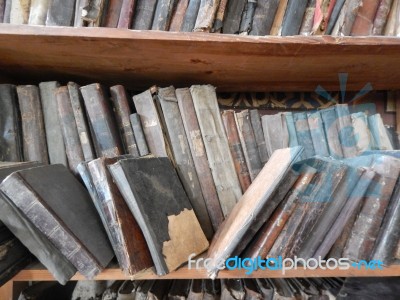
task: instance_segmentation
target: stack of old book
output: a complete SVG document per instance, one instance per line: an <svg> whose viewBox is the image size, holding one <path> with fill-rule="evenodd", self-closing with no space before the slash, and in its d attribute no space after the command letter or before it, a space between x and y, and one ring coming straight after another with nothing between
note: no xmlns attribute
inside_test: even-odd
<svg viewBox="0 0 400 300"><path fill-rule="evenodd" d="M26 0L0 0L0 22L16 24L24 24L54 26L97 26L146 30L220 32L230 34L247 34L259 36L266 35L328 35L350 36L381 35L398 36L400 32L398 21L400 9L400 3L396 0L369 1L353 0L339 0L335 1L327 0L284 0L262 1L251 0L247 1L223 0L219 1L205 0L181 0L177 1L165 0L114 0L110 1L100 0L93 1L83 0L38 0L34 1Z"/></svg>

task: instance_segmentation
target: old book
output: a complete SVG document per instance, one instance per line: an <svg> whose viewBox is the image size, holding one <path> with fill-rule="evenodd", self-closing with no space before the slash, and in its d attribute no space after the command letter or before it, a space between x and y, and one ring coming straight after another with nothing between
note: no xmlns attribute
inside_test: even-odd
<svg viewBox="0 0 400 300"><path fill-rule="evenodd" d="M257 283L255 279L246 278L244 279L243 280L243 284L245 292L246 298L244 299L253 300L259 300L263 299L262 295L258 287Z"/></svg>
<svg viewBox="0 0 400 300"><path fill-rule="evenodd" d="M158 274L163 275L172 271L188 260L189 254L200 254L208 248L208 242L202 230L176 173L168 158L150 158L127 159L121 160L113 165L109 166L112 175L125 200L143 232Z"/></svg>
<svg viewBox="0 0 400 300"><path fill-rule="evenodd" d="M187 300L202 300L203 298L203 280L199 279L193 279L191 283L190 289Z"/></svg>
<svg viewBox="0 0 400 300"><path fill-rule="evenodd" d="M130 121L137 146L139 154L139 156L144 156L148 154L149 154L149 150L147 144L143 130L139 115L136 113L130 115Z"/></svg>
<svg viewBox="0 0 400 300"><path fill-rule="evenodd" d="M339 134L339 138L342 149L342 152L345 158L353 157L357 155L356 142L354 133L350 114L349 109L347 104L336 104L335 109L337 117L337 123Z"/></svg>
<svg viewBox="0 0 400 300"><path fill-rule="evenodd" d="M329 35L332 34L333 30L341 13L344 3L345 5L346 0L336 0L335 4L332 11L331 15L328 22L326 30L325 29L325 34Z"/></svg>
<svg viewBox="0 0 400 300"><path fill-rule="evenodd" d="M249 110L243 110L243 111L235 113L235 118L240 140L243 150L244 155L249 173L251 180L253 181L261 170L263 166L259 154L257 144L254 133L251 123L249 114Z"/></svg>
<svg viewBox="0 0 400 300"><path fill-rule="evenodd" d="M4 9L3 23L10 23L10 18L11 8L12 0L5 0Z"/></svg>
<svg viewBox="0 0 400 300"><path fill-rule="evenodd" d="M272 24L279 5L279 0L273 0L271 1L258 1L255 11L250 31L250 35L263 36L269 34L272 27Z"/></svg>
<svg viewBox="0 0 400 300"><path fill-rule="evenodd" d="M253 129L256 141L260 159L263 165L268 161L269 157L267 148L264 135L262 126L261 119L259 112L257 109L253 109L255 110L250 110L250 117L251 125Z"/></svg>
<svg viewBox="0 0 400 300"><path fill-rule="evenodd" d="M0 184L0 189L26 216L71 262L85 277L92 278L108 265L114 255L95 209L86 190L72 174L63 165L49 165L15 172Z"/></svg>
<svg viewBox="0 0 400 300"><path fill-rule="evenodd" d="M302 157L307 158L311 157L315 155L315 151L311 134L308 122L307 114L308 113L304 112L293 113L293 117L295 124L297 139L300 146L304 147L304 153Z"/></svg>
<svg viewBox="0 0 400 300"><path fill-rule="evenodd" d="M391 144L394 149L400 149L399 143L398 136L395 130L395 127L393 126L388 125L384 125L385 128Z"/></svg>
<svg viewBox="0 0 400 300"><path fill-rule="evenodd" d="M40 95L43 112L46 137L49 160L50 164L62 164L67 166L67 162L66 151L64 144L61 126L60 121L58 115L58 107L56 95L57 90L59 86L59 82L52 81L50 82L43 82L39 84Z"/></svg>
<svg viewBox="0 0 400 300"><path fill-rule="evenodd" d="M336 1L334 0L318 0L316 1L314 21L313 19L313 21L312 34L317 35L323 35L326 29L333 7L336 3Z"/></svg>
<svg viewBox="0 0 400 300"><path fill-rule="evenodd" d="M273 278L275 279L270 279L270 282L273 287L274 291L274 298L279 299L292 300L299 299L300 295L296 296L290 286L286 281L285 279L281 278Z"/></svg>
<svg viewBox="0 0 400 300"><path fill-rule="evenodd" d="M160 117L165 125L166 136L171 147L172 153L171 159L173 160L179 177L182 183L190 202L204 232L207 238L211 240L214 232L200 185L197 173L194 164L192 155L189 146L178 104L177 98L175 94L175 88L171 86L166 88L159 88L157 95L157 103L160 107Z"/></svg>
<svg viewBox="0 0 400 300"><path fill-rule="evenodd" d="M223 300L229 300L233 299L238 300L244 300L245 298L245 291L243 285L243 283L241 279L222 279L221 282L221 295L220 299Z"/></svg>
<svg viewBox="0 0 400 300"><path fill-rule="evenodd" d="M228 1L227 9L222 30L223 33L230 34L235 34L239 33L241 20L241 17L245 7L246 1Z"/></svg>
<svg viewBox="0 0 400 300"><path fill-rule="evenodd" d="M122 144L111 108L109 98L108 100L100 84L95 83L90 85L84 86L80 88L84 101L89 120L90 123L93 129L93 139L95 139L100 151L99 156L110 157L118 156L123 154Z"/></svg>
<svg viewBox="0 0 400 300"><path fill-rule="evenodd" d="M67 86L75 120L82 149L85 162L96 158L96 155L93 144L90 129L88 123L86 111L83 101L82 95L80 91L80 86L73 82L68 82Z"/></svg>
<svg viewBox="0 0 400 300"><path fill-rule="evenodd" d="M60 133L63 140L63 145L65 145L65 149L68 160L68 165L71 171L76 175L78 175L77 167L84 159L82 148L79 137L75 119L71 103L67 86L63 86L58 88L56 94L56 100L58 117L60 125Z"/></svg>
<svg viewBox="0 0 400 300"><path fill-rule="evenodd" d="M393 146L390 141L390 139L385 128L382 118L380 114L374 114L376 115L369 116L368 119L368 126L373 138L374 142L374 148L380 150L393 150Z"/></svg>
<svg viewBox="0 0 400 300"><path fill-rule="evenodd" d="M285 15L282 24L282 30L281 35L284 36L295 35L299 34L303 18L306 8L308 0L289 0L287 6Z"/></svg>
<svg viewBox="0 0 400 300"><path fill-rule="evenodd" d="M106 12L104 27L117 28L121 12L122 5L123 1L121 0L109 0L109 3Z"/></svg>
<svg viewBox="0 0 400 300"><path fill-rule="evenodd" d="M380 2L380 0L372 0L370 1L363 1L362 5L358 10L354 23L351 30L351 35L356 36L364 36L371 35L373 27L374 19L376 15Z"/></svg>
<svg viewBox="0 0 400 300"><path fill-rule="evenodd" d="M316 155L325 156L325 157L329 156L329 151L327 138L326 138L322 120L321 115L319 111L318 111L308 114L307 113L307 118L310 132L313 144L314 150Z"/></svg>
<svg viewBox="0 0 400 300"><path fill-rule="evenodd" d="M235 112L232 110L226 110L222 112L222 119L225 129L230 150L235 167L242 190L244 192L247 190L251 183L251 179L249 171L243 151L243 150L235 120Z"/></svg>
<svg viewBox="0 0 400 300"><path fill-rule="evenodd" d="M325 134L328 142L329 152L331 157L338 158L342 158L344 157L340 140L339 136L339 132L337 120L337 115L335 109L335 107L331 107L320 111L323 123Z"/></svg>
<svg viewBox="0 0 400 300"><path fill-rule="evenodd" d="M191 94L206 152L216 188L223 213L225 217L229 215L231 211L242 194L239 181L235 169L232 157L230 153L227 138L224 129L218 105L215 89L212 85L193 85L190 89Z"/></svg>
<svg viewBox="0 0 400 300"><path fill-rule="evenodd" d="M251 31L252 27L253 19L255 12L257 4L257 0L247 0L246 3L242 16L240 26L239 33L243 35L246 35Z"/></svg>
<svg viewBox="0 0 400 300"><path fill-rule="evenodd" d="M130 122L129 115L130 117L130 109L126 92L124 87L120 85L117 85L110 88L111 98L114 105L115 114L121 137L122 137L122 142L124 147L125 153L133 155L134 157L138 157L139 153L137 145Z"/></svg>
<svg viewBox="0 0 400 300"><path fill-rule="evenodd" d="M367 115L363 112L357 112L359 113L355 113L351 114L352 125L354 133L356 144L357 155L361 154L362 152L372 150L373 140L373 138L370 131L368 127L368 119Z"/></svg>
<svg viewBox="0 0 400 300"><path fill-rule="evenodd" d="M272 300L274 295L274 290L272 285L268 279L258 278L260 279L256 279L258 287L259 287L260 291L262 294L264 299Z"/></svg>
<svg viewBox="0 0 400 300"><path fill-rule="evenodd" d="M312 32L314 21L314 17L316 10L316 0L308 0L307 6L304 15L300 29L299 35L310 35Z"/></svg>
<svg viewBox="0 0 400 300"><path fill-rule="evenodd" d="M156 0L137 0L136 8L135 11L133 19L132 29L141 30L147 30L151 29L153 20L154 13L156 8L157 2Z"/></svg>
<svg viewBox="0 0 400 300"><path fill-rule="evenodd" d="M293 117L293 113L291 112L285 112L284 115L285 113L286 124L289 137L289 147L292 147L299 146L297 136L295 123Z"/></svg>
<svg viewBox="0 0 400 300"><path fill-rule="evenodd" d="M288 3L289 0L279 0L279 4L278 7L272 26L270 33L270 35L281 35L283 21Z"/></svg>
<svg viewBox="0 0 400 300"><path fill-rule="evenodd" d="M41 102L40 101L39 90L37 86L29 85L19 86L17 88L18 99L22 122L23 146L24 160L29 161L37 161L45 163L48 163L48 156L42 108Z"/></svg>
<svg viewBox="0 0 400 300"><path fill-rule="evenodd" d="M134 102L137 113L139 116L142 123L143 131L145 135L148 147L151 153L152 154L157 157L168 157L169 149L169 145L167 145L160 119L152 96L151 89L144 92L133 97L133 102Z"/></svg>
<svg viewBox="0 0 400 300"><path fill-rule="evenodd" d="M284 113L280 113L273 115L265 115L261 117L263 131L269 157L271 156L275 150L285 148L289 146L289 134L286 121L286 117Z"/></svg>
<svg viewBox="0 0 400 300"><path fill-rule="evenodd" d="M83 11L83 9L89 5L89 0L77 0L75 1L74 16L74 26L77 27L81 27L85 25L86 25L82 17Z"/></svg>
<svg viewBox="0 0 400 300"><path fill-rule="evenodd" d="M4 17L5 8L6 4L6 0L0 0L0 23L3 23Z"/></svg>
<svg viewBox="0 0 400 300"><path fill-rule="evenodd" d="M252 184L240 200L216 234L217 238L213 240L208 253L208 258L212 258L212 262L209 266L208 271L210 278L215 278L218 271L217 265L229 257L242 241L252 224L256 221L259 223L259 228L251 228L256 232L262 225L270 216L278 204L278 199L272 197L277 187L285 177L294 161L298 158L302 151L301 147L276 150L273 155ZM252 237L246 236L247 239Z"/></svg>
<svg viewBox="0 0 400 300"><path fill-rule="evenodd" d="M226 12L227 8L228 0L220 0L220 2L216 14L214 22L212 31L220 33L222 30Z"/></svg>
<svg viewBox="0 0 400 300"><path fill-rule="evenodd" d="M362 5L363 1L361 0L347 0L342 8L343 12L343 18L339 18L336 25L338 28L336 33L334 28L334 35L345 36L349 36L351 33L352 28L359 10Z"/></svg>
<svg viewBox="0 0 400 300"><path fill-rule="evenodd" d="M203 289L204 293L203 300L213 300L219 297L221 292L221 285L219 280L214 280L206 279L204 280L203 281Z"/></svg>
<svg viewBox="0 0 400 300"><path fill-rule="evenodd" d="M174 0L158 0L156 6L154 14L153 21L151 29L156 30L167 31L169 28L170 23L174 6Z"/></svg>
<svg viewBox="0 0 400 300"><path fill-rule="evenodd" d="M0 113L0 134L1 138L0 149L0 161L5 161L14 162L23 161L22 147L20 118L18 106L18 100L15 86L8 84L0 84L0 104L1 108Z"/></svg>
<svg viewBox="0 0 400 300"><path fill-rule="evenodd" d="M161 300L165 299L165 296L168 295L168 291L170 287L171 283L171 280L155 280L153 284L150 288L147 295L147 299L156 300Z"/></svg>
<svg viewBox="0 0 400 300"><path fill-rule="evenodd" d="M380 0L379 3L377 11L375 17L373 21L372 35L383 35L385 26L386 24L393 0Z"/></svg>
<svg viewBox="0 0 400 300"><path fill-rule="evenodd" d="M188 88L184 88L182 89L176 89L176 96L187 138L200 184L203 196L206 203L209 216L214 229L216 231L222 222L224 218L220 203L218 197L217 190L215 186L212 173L210 169L203 140L201 134L199 124L197 119L192 97Z"/></svg>
<svg viewBox="0 0 400 300"><path fill-rule="evenodd" d="M28 23L31 25L45 25L47 16L47 12L49 7L50 1L48 0L31 0L31 3L29 17Z"/></svg>
<svg viewBox="0 0 400 300"><path fill-rule="evenodd" d="M385 27L384 32L383 32L385 36L395 36L396 34L396 27L398 15L400 5L400 1L398 0L393 0L392 4L387 20Z"/></svg>
<svg viewBox="0 0 400 300"><path fill-rule="evenodd" d="M190 288L191 282L192 281L188 279L184 279L182 280L174 280L172 283L170 288L168 292L168 299L171 300L186 300L188 296Z"/></svg>
<svg viewBox="0 0 400 300"><path fill-rule="evenodd" d="M112 179L112 177L108 170L108 166L125 157L119 157L117 158L99 158L88 163L87 167L90 173L94 187L97 192L97 198L93 200L98 211L102 218L104 226L108 228L107 232L120 266L126 274L132 275L142 270L152 266L152 260L145 240L142 232L138 224L131 213L128 206L122 196Z"/></svg>
<svg viewBox="0 0 400 300"><path fill-rule="evenodd" d="M194 30L195 25L198 13L200 6L201 0L190 0L188 6L186 10L185 16L180 31L185 32L190 32Z"/></svg>
<svg viewBox="0 0 400 300"><path fill-rule="evenodd" d="M121 4L120 14L117 26L119 28L131 28L132 20L134 13L135 6L136 2L135 0L122 0L122 6Z"/></svg>
<svg viewBox="0 0 400 300"><path fill-rule="evenodd" d="M75 4L75 0L54 0L50 3L48 11L46 22L46 26L70 26L74 23Z"/></svg>
<svg viewBox="0 0 400 300"><path fill-rule="evenodd" d="M194 31L210 32L213 26L214 20L219 6L220 0L201 0L199 9L195 24Z"/></svg>
<svg viewBox="0 0 400 300"><path fill-rule="evenodd" d="M82 12L82 20L86 23L85 25L89 27L97 27L101 26L104 22L104 18L106 4L106 0L93 0L89 2L87 6L83 7Z"/></svg>
<svg viewBox="0 0 400 300"><path fill-rule="evenodd" d="M11 24L17 24L15 25L23 24L27 24L28 22L29 16L30 4L31 0L11 0L10 21Z"/></svg>
<svg viewBox="0 0 400 300"><path fill-rule="evenodd" d="M176 6L175 7L171 18L171 22L169 27L169 31L173 31L177 32L181 31L181 28L183 24L186 12L187 9L190 1L188 0L177 0Z"/></svg>

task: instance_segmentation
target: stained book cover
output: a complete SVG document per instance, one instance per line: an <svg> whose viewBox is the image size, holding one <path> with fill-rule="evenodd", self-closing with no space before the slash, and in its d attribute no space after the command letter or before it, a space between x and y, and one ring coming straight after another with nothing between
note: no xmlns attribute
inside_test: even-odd
<svg viewBox="0 0 400 300"><path fill-rule="evenodd" d="M187 261L190 254L200 254L208 248L208 242L204 234L176 173L168 158L161 158L148 157L142 158L121 160L109 168L116 183L136 220L141 228L148 245L158 275L164 275L176 269L182 264Z"/></svg>
<svg viewBox="0 0 400 300"><path fill-rule="evenodd" d="M177 0L177 2L172 15L170 24L169 31L173 31L177 32L181 31L181 28L183 24L186 12L187 9L190 1L188 0Z"/></svg>

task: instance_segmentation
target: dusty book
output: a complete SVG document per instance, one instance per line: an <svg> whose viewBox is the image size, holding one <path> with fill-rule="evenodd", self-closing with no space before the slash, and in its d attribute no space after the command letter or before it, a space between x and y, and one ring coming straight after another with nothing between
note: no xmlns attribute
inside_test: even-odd
<svg viewBox="0 0 400 300"><path fill-rule="evenodd" d="M117 28L119 19L120 17L123 0L109 0L108 6L106 12L105 11L104 27Z"/></svg>
<svg viewBox="0 0 400 300"><path fill-rule="evenodd" d="M222 32L228 34L235 34L239 33L241 20L242 13L243 13L246 2L247 1L228 1L227 9L226 14L223 25Z"/></svg>
<svg viewBox="0 0 400 300"><path fill-rule="evenodd" d="M331 157L338 158L342 158L344 157L343 153L340 139L339 134L339 130L337 120L337 115L335 109L335 107L331 107L320 111L326 138L328 143L329 153Z"/></svg>
<svg viewBox="0 0 400 300"><path fill-rule="evenodd" d="M310 129L306 112L297 112L299 113L294 113L293 116L294 121L296 130L297 139L300 146L304 147L304 152L303 157L305 158L309 158L315 155L315 151Z"/></svg>
<svg viewBox="0 0 400 300"><path fill-rule="evenodd" d="M327 138L326 137L320 112L317 112L319 111L308 114L307 113L307 118L310 132L316 156L317 155L323 156L325 157L329 156L329 151Z"/></svg>
<svg viewBox="0 0 400 300"><path fill-rule="evenodd" d="M136 7L134 14L132 26L132 29L141 30L150 30L152 26L154 14L156 8L157 2L156 0L137 0Z"/></svg>
<svg viewBox="0 0 400 300"><path fill-rule="evenodd" d="M120 13L117 26L119 28L131 28L132 21L134 13L135 6L136 4L136 0L123 0L121 6Z"/></svg>
<svg viewBox="0 0 400 300"><path fill-rule="evenodd" d="M383 122L382 118L380 114L375 114L373 115L368 117L368 126L373 138L374 142L374 148L378 150L393 150L393 146L391 142Z"/></svg>
<svg viewBox="0 0 400 300"><path fill-rule="evenodd" d="M312 32L314 21L314 17L316 10L316 0L309 0L306 8L302 22L299 33L301 35L310 35Z"/></svg>
<svg viewBox="0 0 400 300"><path fill-rule="evenodd" d="M151 29L154 30L158 30L167 31L169 28L175 1L173 0L158 0L156 6L154 14L153 21Z"/></svg>
<svg viewBox="0 0 400 300"><path fill-rule="evenodd" d="M144 156L150 153L149 152L149 151L144 133L139 115L136 113L130 115L130 121L135 139L137 146L139 154L139 156Z"/></svg>
<svg viewBox="0 0 400 300"><path fill-rule="evenodd" d="M306 8L308 0L289 0L287 6L285 14L283 19L281 35L284 36L295 35L299 34L303 18Z"/></svg>
<svg viewBox="0 0 400 300"><path fill-rule="evenodd" d="M220 0L220 2L216 14L213 26L212 32L216 32L220 33L222 30L223 25L223 21L224 21L228 3L228 0Z"/></svg>
<svg viewBox="0 0 400 300"><path fill-rule="evenodd" d="M217 11L219 6L220 0L201 0L200 5L195 24L194 31L197 31L210 32L212 28Z"/></svg>
<svg viewBox="0 0 400 300"><path fill-rule="evenodd" d="M269 35L279 4L279 0L273 0L271 1L258 1L256 7L251 27L249 34L259 36Z"/></svg>
<svg viewBox="0 0 400 300"><path fill-rule="evenodd" d="M384 29L385 26L387 21L393 0L380 0L378 8L373 22L372 35L383 35Z"/></svg>
<svg viewBox="0 0 400 300"><path fill-rule="evenodd" d="M31 2L29 16L28 24L33 25L45 25L47 17L48 7L49 9L50 1L48 0L32 0Z"/></svg>
<svg viewBox="0 0 400 300"><path fill-rule="evenodd" d="M186 12L187 9L190 1L188 0L177 0L177 2L172 15L170 24L169 31L173 31L177 32L181 31L181 28L183 24Z"/></svg>
<svg viewBox="0 0 400 300"><path fill-rule="evenodd" d="M262 127L267 148L268 155L271 156L275 150L285 148L289 146L289 134L287 126L285 114L280 113L273 115L265 115L261 117L262 123Z"/></svg>
<svg viewBox="0 0 400 300"><path fill-rule="evenodd" d="M270 35L281 35L283 21L288 3L289 0L279 0L279 2L276 14L275 15L274 19L270 33Z"/></svg>
<svg viewBox="0 0 400 300"><path fill-rule="evenodd" d="M373 138L368 126L368 119L367 115L363 112L357 112L359 113L355 113L351 114L351 118L354 135L358 138L355 139L356 144L355 144L357 152L358 155L366 151L372 150L373 146Z"/></svg>
<svg viewBox="0 0 400 300"><path fill-rule="evenodd" d="M181 28L182 33L183 32L190 32L194 29L198 13L200 6L201 0L190 0L187 8L185 14Z"/></svg>
<svg viewBox="0 0 400 300"><path fill-rule="evenodd" d="M327 24L327 27L324 33L329 35L333 33L332 32L342 10L344 4L346 0L336 0L335 4L332 11L331 15Z"/></svg>
<svg viewBox="0 0 400 300"><path fill-rule="evenodd" d="M376 15L380 2L379 0L373 1L363 1L362 4L358 10L351 31L351 36L366 36L371 35L373 29L374 19Z"/></svg>
<svg viewBox="0 0 400 300"><path fill-rule="evenodd" d="M76 1L74 0L54 0L50 3L48 11L46 22L46 26L71 26L74 22L75 5Z"/></svg>
<svg viewBox="0 0 400 300"><path fill-rule="evenodd" d="M253 129L259 153L260 159L263 165L268 161L269 157L269 156L264 135L262 126L261 119L259 112L257 109L253 109L255 110L250 110L250 119Z"/></svg>
<svg viewBox="0 0 400 300"><path fill-rule="evenodd" d="M257 0L247 0L246 3L244 10L242 14L240 26L239 30L239 34L243 35L247 35L251 30L252 28L253 19L255 12L257 4Z"/></svg>

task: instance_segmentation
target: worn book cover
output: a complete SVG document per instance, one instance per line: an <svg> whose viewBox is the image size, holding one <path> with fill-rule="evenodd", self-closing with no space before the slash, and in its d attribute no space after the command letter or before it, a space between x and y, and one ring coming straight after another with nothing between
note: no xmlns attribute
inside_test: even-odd
<svg viewBox="0 0 400 300"><path fill-rule="evenodd" d="M372 150L373 146L373 138L371 133L368 127L368 119L367 115L363 112L359 112L351 114L351 118L354 135L354 136L358 138L355 139L356 142L355 147L356 145L357 155L358 155L366 151Z"/></svg>
<svg viewBox="0 0 400 300"><path fill-rule="evenodd" d="M329 149L328 144L323 125L323 123L320 112L318 111L308 114L307 115L308 123L311 136L316 156L317 155L328 157L329 155Z"/></svg>
<svg viewBox="0 0 400 300"><path fill-rule="evenodd" d="M189 4L188 5L180 31L185 32L190 32L194 30L197 17L200 6L201 0L190 0Z"/></svg>
<svg viewBox="0 0 400 300"><path fill-rule="evenodd" d="M148 30L152 29L153 18L157 3L157 0L137 0L136 7L134 14L132 26L132 29L141 30Z"/></svg>
<svg viewBox="0 0 400 300"><path fill-rule="evenodd" d="M351 36L366 36L371 35L373 27L374 19L376 15L380 2L380 0L371 0L369 1L363 1L362 4L358 10L351 31Z"/></svg>
<svg viewBox="0 0 400 300"><path fill-rule="evenodd" d="M31 0L31 1L28 24L33 25L45 25L46 22L48 9L50 4L50 0Z"/></svg>
<svg viewBox="0 0 400 300"><path fill-rule="evenodd" d="M186 12L187 9L190 1L188 0L177 0L177 3L174 9L171 19L170 28L169 26L169 31L173 31L177 32L181 31L181 28L183 24Z"/></svg>
<svg viewBox="0 0 400 300"><path fill-rule="evenodd" d="M356 139L353 128L350 114L349 109L347 104L336 104L335 109L337 117L337 121L339 134L339 138L342 149L342 152L345 158L353 157L357 155L356 143Z"/></svg>
<svg viewBox="0 0 400 300"><path fill-rule="evenodd" d="M46 22L46 26L72 26L74 21L75 5L76 0L54 0L50 3L48 11Z"/></svg>
<svg viewBox="0 0 400 300"><path fill-rule="evenodd" d="M379 3L377 11L375 17L373 21L372 35L383 35L385 26L390 12L393 1L394 0L380 0Z"/></svg>
<svg viewBox="0 0 400 300"><path fill-rule="evenodd" d="M261 117L262 123L262 127L267 148L268 154L270 157L275 150L285 148L289 146L289 133L286 121L286 117L284 113L279 113L272 115L265 115Z"/></svg>
<svg viewBox="0 0 400 300"><path fill-rule="evenodd" d="M89 2L87 6L83 7L82 14L82 20L86 23L85 25L89 27L98 27L102 26L104 22L107 4L106 5L106 0L93 0Z"/></svg>
<svg viewBox="0 0 400 300"><path fill-rule="evenodd" d="M279 0L273 0L269 1L257 1L255 11L251 26L250 35L254 35L259 36L269 35L279 4Z"/></svg>
<svg viewBox="0 0 400 300"><path fill-rule="evenodd" d="M299 34L302 35L310 35L312 32L314 21L314 16L316 12L316 0L308 0L308 2L301 25Z"/></svg>
<svg viewBox="0 0 400 300"><path fill-rule="evenodd" d="M283 22L284 18L288 3L289 0L279 0L278 8L277 9L270 33L270 35L281 35L282 27Z"/></svg>
<svg viewBox="0 0 400 300"><path fill-rule="evenodd" d="M335 4L332 11L331 15L327 24L327 27L325 31L325 34L329 35L332 34L334 28L342 11L343 5L345 4L346 0L336 0Z"/></svg>
<svg viewBox="0 0 400 300"><path fill-rule="evenodd" d="M320 111L321 116L323 123L325 134L328 144L330 156L334 157L339 159L344 157L344 156L339 135L339 128L337 120L337 115L335 110L335 106L330 108L324 109Z"/></svg>
<svg viewBox="0 0 400 300"><path fill-rule="evenodd" d="M130 121L137 146L139 154L139 156L144 156L149 154L149 150L148 148L146 139L143 130L140 118L138 114L136 113L135 113L130 115Z"/></svg>
<svg viewBox="0 0 400 300"><path fill-rule="evenodd" d="M74 10L74 26L76 27L80 27L88 25L84 21L82 17L82 14L85 7L89 5L89 0L76 0Z"/></svg>
<svg viewBox="0 0 400 300"><path fill-rule="evenodd" d="M154 13L153 21L151 29L156 30L167 31L169 28L175 1L173 0L158 0L156 6Z"/></svg>
<svg viewBox="0 0 400 300"><path fill-rule="evenodd" d="M228 3L228 0L220 0L220 2L216 14L213 26L212 32L216 32L220 33L222 32L223 22L224 21Z"/></svg>
<svg viewBox="0 0 400 300"><path fill-rule="evenodd" d="M240 26L239 30L239 34L244 35L246 35L251 31L252 27L253 20L257 4L257 0L247 0L246 3L244 10L242 14Z"/></svg>
<svg viewBox="0 0 400 300"><path fill-rule="evenodd" d="M136 2L136 0L122 0L122 4L121 6L120 13L117 26L119 28L131 28L132 20L134 13Z"/></svg>
<svg viewBox="0 0 400 300"><path fill-rule="evenodd" d="M376 115L368 116L368 126L373 138L374 142L374 149L379 150L393 150L393 146L391 142L383 122L382 118L380 114L374 114Z"/></svg>
<svg viewBox="0 0 400 300"><path fill-rule="evenodd" d="M257 109L252 109L254 110L250 110L250 119L253 129L259 153L260 159L263 165L268 161L269 157L265 139L262 126L261 119L259 112Z"/></svg>
<svg viewBox="0 0 400 300"><path fill-rule="evenodd" d="M222 32L228 34L235 34L239 33L241 20L241 17L245 7L246 1L228 1L227 9L226 14L223 25Z"/></svg>
<svg viewBox="0 0 400 300"><path fill-rule="evenodd" d="M194 31L210 32L213 26L213 25L217 11L219 6L220 0L201 0L199 9L194 29Z"/></svg>
<svg viewBox="0 0 400 300"><path fill-rule="evenodd" d="M305 158L309 158L315 155L315 151L310 129L308 122L307 114L308 113L304 112L293 113L293 118L294 120L297 138L298 142L300 146L304 147L304 153L303 157Z"/></svg>
<svg viewBox="0 0 400 300"><path fill-rule="evenodd" d="M284 36L296 35L299 34L303 18L306 8L308 0L289 0L287 6L285 14L283 19L281 35Z"/></svg>

